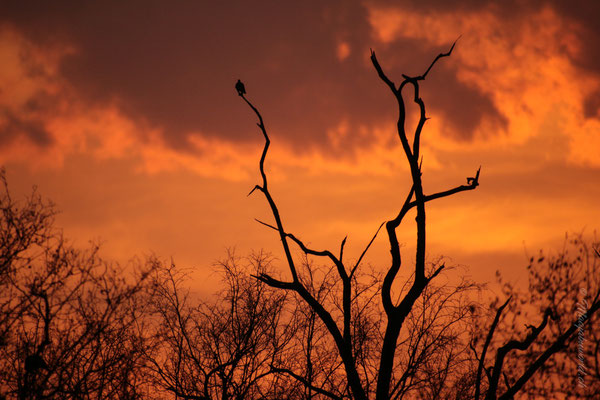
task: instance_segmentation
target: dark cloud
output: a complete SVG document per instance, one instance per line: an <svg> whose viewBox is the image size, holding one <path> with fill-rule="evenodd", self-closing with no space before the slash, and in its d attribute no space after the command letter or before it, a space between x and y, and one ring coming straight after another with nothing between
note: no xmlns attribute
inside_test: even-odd
<svg viewBox="0 0 600 400"><path fill-rule="evenodd" d="M476 130L484 120L494 127L502 131L506 130L508 123L506 116L493 104L490 98L476 89L456 80L455 69L440 65L436 72L432 73L428 80L423 86L423 99L427 101L431 108L441 115L448 126L441 128L443 132L461 140L472 140Z"/></svg>
<svg viewBox="0 0 600 400"><path fill-rule="evenodd" d="M425 103L428 116L435 115L443 117L442 131L458 140L469 140L473 139L476 129L484 120L493 126L503 129L507 127L507 119L501 111L497 109L488 95L481 92L474 85L470 86L457 79L457 64L454 58L450 57L440 59L431 70L426 80L420 83L420 94ZM391 46L387 46L377 53L377 57L389 77L399 83L403 73L412 76L422 75L439 52L445 52L450 48L451 42L444 48L435 47L424 41L404 39L399 39ZM413 107L414 116L418 111L412 103L413 90L409 86L403 94L408 108ZM460 44L455 50L460 52Z"/></svg>
<svg viewBox="0 0 600 400"><path fill-rule="evenodd" d="M600 77L600 25L598 21L600 14L600 1L582 1L578 2L559 0L506 0L499 2L488 2L476 0L456 0L452 1L440 0L425 1L417 0L404 0L400 2L392 0L369 0L368 3L393 7L405 7L410 10L417 10L425 13L429 11L458 13L484 9L489 10L509 24L518 18L532 13L539 12L545 8L550 8L574 25L572 29L564 32L565 36L574 35L579 39L580 51L574 52L564 49L564 54L568 55L572 63L586 73ZM600 112L598 112L598 98L600 98L600 92L590 95L585 101L584 107L586 111L586 117L600 118ZM572 79L578 79L575 75Z"/></svg>
<svg viewBox="0 0 600 400"><path fill-rule="evenodd" d="M132 116L164 129L168 143L178 149L187 149L186 133L196 131L233 140L258 140L257 135L253 136L254 118L235 95L234 84L238 78L245 82L249 97L259 105L273 134L283 133L301 149L326 143L326 132L345 119L352 129L362 124L370 124L395 115L394 103L376 76L368 60L369 48L373 46L365 8L358 2L314 0L293 3L277 1L249 2L203 2L115 1L89 2L71 1L5 2L0 10L2 18L20 29L37 42L70 42L79 50L65 59L61 67L62 76L89 102L118 101L123 110ZM463 139L469 139L483 118L503 124L504 118L486 95L457 81L454 68L443 66L432 75L431 90L426 100L431 110L436 110ZM392 46L376 50L398 79L401 73L421 72L440 49L421 43L399 41ZM480 1L460 1L450 5L445 1L428 7L482 7ZM348 42L351 52L347 59L341 61L336 58L336 47L342 41ZM407 1L407 7L419 8L426 2ZM360 141L350 134L350 141L360 145Z"/></svg>
<svg viewBox="0 0 600 400"><path fill-rule="evenodd" d="M36 145L40 147L44 147L53 143L52 137L46 129L43 122L36 118L25 118L19 117L7 109L0 110L0 112L3 116L3 123L0 123L0 145L11 143L18 135L23 135L30 140Z"/></svg>
<svg viewBox="0 0 600 400"><path fill-rule="evenodd" d="M579 29L575 32L565 32L565 34L571 34L575 33L581 40L583 46L582 50L575 54L571 54L572 59L578 66L596 74L600 72L600 25L598 22L600 15L600 2L595 1L579 2L557 1L554 2L554 6L558 13L576 23Z"/></svg>
<svg viewBox="0 0 600 400"><path fill-rule="evenodd" d="M173 147L186 147L186 132L196 131L237 140L245 139L254 119L236 96L233 85L238 77L245 81L251 98L259 103L272 129L287 132L294 140L308 145L323 138L323 133L345 116L351 118L378 113L369 96L361 93L371 71L365 71L364 61L367 57L368 26L360 4L307 1L297 5L275 1L262 3L259 8L254 2L240 2L234 7L227 3L180 2L169 4L149 1L109 2L43 2L33 5L14 2L5 7L3 15L37 41L70 41L79 50L63 62L61 73L83 96L94 103L117 99L124 111L165 129ZM350 41L353 55L341 64L336 58L336 46L340 40Z"/></svg>
<svg viewBox="0 0 600 400"><path fill-rule="evenodd" d="M587 118L600 118L600 92L594 92L585 99L584 104L584 116Z"/></svg>
<svg viewBox="0 0 600 400"><path fill-rule="evenodd" d="M52 135L46 127L46 121L48 117L57 114L57 106L59 102L57 96L41 88L37 88L34 92L30 93L28 97L24 99L22 104L11 106L13 107L0 106L0 146L11 143L16 137L23 136L39 147L46 147L54 143L54 139ZM29 78L45 74L43 70L39 69L32 65L27 65L27 70L25 74Z"/></svg>

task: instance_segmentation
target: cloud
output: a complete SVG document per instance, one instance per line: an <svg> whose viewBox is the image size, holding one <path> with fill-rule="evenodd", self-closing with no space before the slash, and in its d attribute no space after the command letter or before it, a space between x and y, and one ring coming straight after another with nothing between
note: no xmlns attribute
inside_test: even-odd
<svg viewBox="0 0 600 400"><path fill-rule="evenodd" d="M6 27L0 31L0 55L6 62L0 76L0 108L3 112L0 122L0 159L3 163L17 161L29 164L35 168L60 168L70 155L83 154L99 159L136 159L139 171L152 174L162 171L189 170L203 176L243 181L257 172L257 161L262 150L262 136L251 119L243 131L255 140L237 142L228 138L221 138L199 132L190 132L179 139L186 147L185 151L173 145L167 131L142 118L134 118L123 111L119 100L93 102L81 97L81 93L60 75L59 68L61 58L59 49L41 47L27 39L16 30ZM397 153L390 150L390 138L394 133L384 128L367 129L364 125L357 128L358 134L349 137L348 123L343 122L329 130L325 135L333 144L329 152L320 152L309 148L298 155L293 146L284 140L271 147L268 166L274 170L274 178L281 177L284 169L303 167L315 173L329 171L353 174L367 173L388 175L397 168L401 160ZM362 140L365 144L352 154L340 157L348 145ZM65 47L62 51L63 56L73 50ZM246 107L246 113L252 118L252 111Z"/></svg>
<svg viewBox="0 0 600 400"><path fill-rule="evenodd" d="M395 7L370 8L370 22L378 41L391 45L400 40L421 41L431 46L448 46L458 32L464 33L452 57L457 64L456 75L459 84L483 95L484 102L475 108L463 103L458 96L454 106L444 106L431 112L432 116L451 121L443 115L458 107L481 116L477 126L471 125L474 129L473 137L512 143L523 143L533 136L544 134L543 128L548 128L547 121L551 119L556 123L553 130L560 130L569 140L570 161L600 165L600 158L591 153L589 144L597 142L598 133L597 120L590 117L590 99L600 86L598 74L580 68L575 62L585 45L582 37L576 35L580 26L573 19L565 18L550 6L530 9L528 13L507 16L490 7L471 10L416 11ZM438 124L436 130L443 146L452 146L443 134L446 128ZM464 120L458 125L448 124L452 130L469 126L468 120ZM497 109L497 114L485 112Z"/></svg>
<svg viewBox="0 0 600 400"><path fill-rule="evenodd" d="M42 121L30 119L26 120L16 116L6 109L2 111L3 116L3 120L0 126L0 145L11 142L18 136L22 135L28 140L39 146L47 146L51 144L52 140Z"/></svg>
<svg viewBox="0 0 600 400"><path fill-rule="evenodd" d="M351 48L350 46L347 42L343 41L338 44L337 49L337 56L340 61L342 61L346 59L351 53Z"/></svg>
<svg viewBox="0 0 600 400"><path fill-rule="evenodd" d="M261 96L265 109L271 110L271 123L274 128L285 132L290 141L309 143L319 142L324 132L347 115L366 106L366 101L357 96L346 96L353 88L346 88L347 82L357 79L356 73L363 68L352 59L342 65L338 59L338 45L340 41L352 46L358 38L366 38L368 31L367 21L361 21L362 7L357 3L333 2L326 5L311 1L295 4L271 2L262 6L240 1L234 8L229 4L182 3L170 4L166 10L161 2L106 2L73 5L68 2L41 3L39 7L14 3L4 12L4 18L17 26L32 42L65 41L78 50L61 61L60 75L76 87L81 97L89 101L103 103L118 98L123 111L134 118L143 118L151 125L165 130L167 144L183 152L187 144L185 138L190 132L200 131L207 135L239 141L252 140L245 137L246 120L239 117L239 107L233 86L237 78L245 80L251 97ZM368 46L361 44L362 56L366 56Z"/></svg>
<svg viewBox="0 0 600 400"><path fill-rule="evenodd" d="M255 134L254 117L236 95L233 86L238 77L246 83L249 98L261 107L270 133L286 154L272 161L285 168L322 166L326 170L357 170L384 174L389 160L361 161L381 157L386 146L397 146L394 132L395 104L368 61L369 48L373 47L392 77L422 72L435 54L446 49L459 33L464 33L453 56L439 63L421 89L430 115L427 146L437 150L490 143L522 143L539 132L546 119L557 116L564 134L569 137L571 160L596 165L600 162L585 143L596 142L599 80L593 68L596 61L582 35L597 38L586 11L558 11L558 6L540 6L533 1L511 13L514 4L488 6L466 0L449 6L444 2L424 7L421 2L366 2L238 3L233 7L219 4L181 3L166 6L158 2L116 2L78 3L59 1L24 5L19 2L6 2L1 14L3 56L11 56L10 67L3 67L2 117L0 150L4 158L16 157L11 149L18 143L23 159L29 159L36 148L42 159L59 166L64 155L84 150L100 157L138 157L144 171L185 168L207 175L246 177L255 169L247 149L260 149L260 135Z"/></svg>
<svg viewBox="0 0 600 400"><path fill-rule="evenodd" d="M158 2L144 2L75 4L59 2L25 6L16 2L5 10L4 17L34 43L62 42L76 50L60 60L58 73L77 93L82 100L98 106L118 100L120 110L131 119L142 119L151 127L164 131L165 145L183 153L190 148L187 138L191 132L201 132L204 136L240 142L253 141L253 136L246 134L250 121L234 94L233 83L239 78L245 82L250 97L258 102L268 118L269 127L291 144L298 153L328 147L327 132L346 120L352 132L346 144L351 154L361 143L352 141L355 126L375 126L393 116L394 104L389 101L368 60L369 48L373 46L367 14L361 2L304 2L295 4L274 2L259 4L240 2L234 7L222 4L180 3L169 5L168 9ZM457 91L454 95L467 105L477 107L476 112L469 113L451 108L456 99L437 97L432 109L447 110L443 116L454 126L463 126L463 138L470 138L482 115L492 115L490 119L502 123L502 117L476 89L456 80L456 69L445 68L438 76L443 76L448 90ZM423 68L437 49L421 49L419 68Z"/></svg>

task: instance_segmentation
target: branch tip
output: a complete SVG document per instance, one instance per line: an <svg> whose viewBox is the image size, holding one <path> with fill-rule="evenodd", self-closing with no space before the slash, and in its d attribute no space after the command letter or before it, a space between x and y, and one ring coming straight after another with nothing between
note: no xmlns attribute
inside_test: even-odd
<svg viewBox="0 0 600 400"><path fill-rule="evenodd" d="M248 197L256 190L259 189L259 190L261 189L259 185L255 185L253 189L247 194L247 198Z"/></svg>
<svg viewBox="0 0 600 400"><path fill-rule="evenodd" d="M263 225L274 230L278 230L278 228L272 225L262 221L256 218L255 217L255 221L262 225ZM287 237L287 234L286 235Z"/></svg>
<svg viewBox="0 0 600 400"><path fill-rule="evenodd" d="M340 247L340 252L339 261L342 262L343 256L344 247L346 243L348 236L346 235L342 241Z"/></svg>
<svg viewBox="0 0 600 400"><path fill-rule="evenodd" d="M447 54L449 55L447 56L451 55L452 52L455 46L458 41L462 36L462 34L458 36L458 37L453 43L450 49Z"/></svg>

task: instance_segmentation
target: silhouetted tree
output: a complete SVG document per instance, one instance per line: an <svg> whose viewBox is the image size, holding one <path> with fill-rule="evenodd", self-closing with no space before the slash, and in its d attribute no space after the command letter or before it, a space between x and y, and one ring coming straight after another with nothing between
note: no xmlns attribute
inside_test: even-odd
<svg viewBox="0 0 600 400"><path fill-rule="evenodd" d="M297 321L296 335L286 349L287 353L276 367L275 371L293 378L305 387L301 398L306 399L325 397L337 399L346 397L349 389L343 366L338 354L334 351L335 343L313 309L303 302L296 294L292 294L296 306L295 313ZM364 274L358 274L353 278L355 283L353 296L360 300L360 306L353 309L351 328L357 339L354 343L357 363L365 373L372 373L374 344L380 340L380 333L372 329L376 327L381 315L373 300L378 294L376 275ZM328 267L315 265L305 256L298 266L303 284L315 299L335 310L340 310L341 306L338 300L341 288L334 269Z"/></svg>
<svg viewBox="0 0 600 400"><path fill-rule="evenodd" d="M497 354L484 364L490 374L482 374L482 387L488 388L491 381L503 392L509 393L523 381L522 394L523 398L568 399L582 398L595 399L600 398L600 321L597 313L600 296L600 257L594 249L597 243L590 244L579 234L566 239L564 248L555 254L546 254L540 251L539 255L530 258L527 268L529 275L527 290L510 282L506 282L498 275L504 297L509 299L497 313L500 317L494 332L495 341L490 342L488 353ZM495 376L493 372L501 356L505 356L504 367L498 382L493 382ZM528 374L532 375L529 382L522 378ZM480 332L478 340L482 342L484 332ZM498 297L493 304L501 304Z"/></svg>
<svg viewBox="0 0 600 400"><path fill-rule="evenodd" d="M298 385L295 381L291 383L274 373L273 365L281 363L280 358L285 354L284 349L294 334L295 329L293 315L286 312L286 295L275 291L250 277L249 273L265 273L269 266L269 258L263 254L257 254L244 261L231 254L218 265L225 286L211 302L191 298L189 291L181 287L184 276L174 265L156 271L153 279L154 293L152 297L154 302L155 336L156 343L147 355L158 388L184 399L209 399L290 398Z"/></svg>
<svg viewBox="0 0 600 400"><path fill-rule="evenodd" d="M383 400L407 397L428 399L449 398L506 399L523 390L524 386L576 332L576 322L571 317L565 331L552 332L550 341L540 342L549 320L559 318L548 304L536 324L531 325L523 339L506 340L496 347L491 344L502 313L510 299L497 310L494 321L486 325L477 319L477 306L468 302L463 295L476 287L465 281L453 287L436 283L445 267L443 262L428 264L426 260L426 204L431 201L478 188L481 168L464 184L433 194L426 194L423 188L420 147L422 130L427 120L424 101L420 98L420 84L440 59L451 55L454 43L449 51L438 55L421 76L404 76L399 86L389 78L371 51L371 61L378 75L395 97L398 107L397 133L410 168L411 184L404 202L397 215L385 223L391 254L390 266L384 271L378 291L380 318L376 312L364 320L356 317L365 304L370 304L372 293L359 290L361 263L379 230L367 245L357 261L352 263L342 260L346 238L341 243L339 253L311 248L304 241L285 229L282 217L269 188L265 164L270 144L270 138L260 112L236 85L237 93L255 113L265 142L259 164L262 181L250 193L261 191L269 205L274 221L270 223L257 221L276 232L281 242L289 275L285 280L266 272L256 273L255 278L270 286L293 294L308 307L308 326L312 326L311 318L315 316L327 333L344 375L345 386L336 386L327 381L320 381L319 394L331 398L375 399ZM416 210L416 245L415 264L400 291L394 289L399 283L402 258L396 231L412 209ZM514 379L507 378L507 362L515 351L533 349L533 343L539 344L541 353L521 370L513 370ZM297 246L303 258L322 258L329 262L335 275L325 274L319 283L315 283L310 264L294 257L293 245ZM409 135L406 130L406 108L403 93L412 88L412 101L418 106L419 118L414 132ZM488 325L482 347L466 334L466 321L476 321L480 329ZM311 361L303 374L281 368L311 389L315 383ZM596 295L589 304L588 318L597 311L600 304ZM486 354L493 353L494 361L491 367L487 363ZM325 287L329 295L322 297L320 290ZM366 347L370 349L366 357L363 351ZM478 330L473 336L482 336ZM517 329L510 334L519 335Z"/></svg>
<svg viewBox="0 0 600 400"><path fill-rule="evenodd" d="M13 200L9 192L4 169L0 173L0 179L2 183L2 192L0 199L0 284L2 290L0 294L0 348L6 347L13 328L27 307L26 299L19 299L12 283L19 267L24 266L28 267L31 260L34 256L33 248L42 248L52 235L50 228L55 214L51 204L44 202L34 189L33 193L20 204Z"/></svg>
<svg viewBox="0 0 600 400"><path fill-rule="evenodd" d="M600 251L577 236L557 255L532 257L530 261L528 291L500 279L503 294L482 307L482 287L462 277L458 269L446 267L443 258L431 262L426 259L426 203L479 187L480 168L462 185L430 195L423 190L420 149L421 133L427 119L419 85L440 59L451 55L453 47L437 56L422 76L404 76L399 86L389 79L372 51L370 59L379 77L391 91L398 103L398 136L410 168L411 185L396 216L381 224L356 261L344 260L345 237L338 251L316 250L287 230L269 189L265 163L271 141L259 110L247 99L245 86L238 80L235 90L256 114L265 143L258 167L263 181L252 190L264 194L275 222L258 222L275 231L281 240L287 268L282 278L272 266L272 258L261 252L241 260L232 253L217 265L225 286L211 299L196 298L184 287L185 273L153 256L124 268L101 258L98 245L86 250L73 248L53 226L54 208L35 193L21 201L11 199L3 170L0 208L0 399L80 399L103 398L130 399L327 399L509 399L517 396L553 398L597 398L600 394L600 345L598 309L600 305ZM403 269L397 230L410 212L416 213L416 250L414 267ZM391 253L391 262L382 272L366 264L363 259L384 224ZM413 134L406 133L405 91L410 89L420 114Z"/></svg>
<svg viewBox="0 0 600 400"><path fill-rule="evenodd" d="M3 172L0 177L5 185L0 198L2 215L0 220L2 273L0 280L0 393L8 399L39 399L44 398L63 399L106 398L129 399L140 398L138 391L144 386L136 372L144 340L136 326L142 308L139 297L149 271L155 267L154 263L138 264L137 273L133 273L100 258L97 245L88 250L78 250L69 245L53 227L54 210L51 204L44 202L35 192L22 202L11 199Z"/></svg>

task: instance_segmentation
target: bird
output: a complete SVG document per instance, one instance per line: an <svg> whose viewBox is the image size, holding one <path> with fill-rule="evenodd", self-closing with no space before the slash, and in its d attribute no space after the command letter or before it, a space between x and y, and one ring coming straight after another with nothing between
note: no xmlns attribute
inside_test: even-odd
<svg viewBox="0 0 600 400"><path fill-rule="evenodd" d="M479 169L478 169L475 177L468 177L467 180L467 184L470 186L475 187L479 185L479 183L478 183L481 167L480 165Z"/></svg>
<svg viewBox="0 0 600 400"><path fill-rule="evenodd" d="M246 92L244 84L242 83L240 79L238 79L237 84L236 82L235 88L237 91L239 96L242 96L247 93Z"/></svg>

